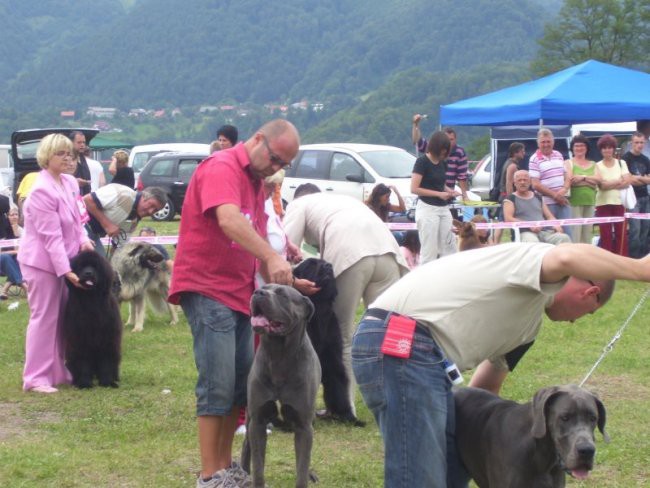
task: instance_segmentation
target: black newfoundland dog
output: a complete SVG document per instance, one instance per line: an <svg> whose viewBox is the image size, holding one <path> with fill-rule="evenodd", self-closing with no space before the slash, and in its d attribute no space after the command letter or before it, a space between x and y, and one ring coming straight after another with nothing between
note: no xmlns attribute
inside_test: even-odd
<svg viewBox="0 0 650 488"><path fill-rule="evenodd" d="M115 275L109 263L104 257L93 251L82 251L70 261L72 270L78 276L83 288L76 287L66 279L69 290L69 297L64 313L62 332L65 348L66 365L73 376L73 385L79 388L91 388L96 377L100 386L118 387L121 352L122 321L117 300L113 291Z"/></svg>
<svg viewBox="0 0 650 488"><path fill-rule="evenodd" d="M334 313L332 306L337 294L336 284L331 264L321 259L309 258L298 265L293 271L295 276L315 282L322 290L309 297L315 307L315 311L307 327L308 334L321 364L322 373L323 397L328 413L333 419L352 423L359 426L365 425L354 414L348 398L348 391L349 379L345 370L342 357L342 337L339 322Z"/></svg>

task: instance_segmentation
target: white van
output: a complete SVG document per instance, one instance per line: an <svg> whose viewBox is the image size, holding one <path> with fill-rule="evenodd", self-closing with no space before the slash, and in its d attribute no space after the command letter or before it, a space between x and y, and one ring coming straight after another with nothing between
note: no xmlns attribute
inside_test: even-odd
<svg viewBox="0 0 650 488"><path fill-rule="evenodd" d="M133 168L136 182L140 173L152 156L165 152L188 152L209 154L210 144L190 143L160 143L162 144L139 145L132 148L129 155L128 166Z"/></svg>
<svg viewBox="0 0 650 488"><path fill-rule="evenodd" d="M14 181L14 176L13 161L11 155L11 145L0 144L0 193L10 196Z"/></svg>

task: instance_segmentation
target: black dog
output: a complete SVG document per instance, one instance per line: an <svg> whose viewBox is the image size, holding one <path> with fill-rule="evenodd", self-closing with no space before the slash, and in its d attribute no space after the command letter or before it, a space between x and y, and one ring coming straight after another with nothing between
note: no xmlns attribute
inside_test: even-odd
<svg viewBox="0 0 650 488"><path fill-rule="evenodd" d="M294 276L315 282L317 286L321 288L319 292L309 297L316 311L308 323L307 332L320 361L322 372L323 395L326 408L333 418L353 423L358 426L364 426L363 422L359 421L354 414L348 396L349 379L344 366L342 356L342 337L339 322L334 313L332 306L337 294L336 284L331 264L321 259L309 258L296 267L293 272Z"/></svg>
<svg viewBox="0 0 650 488"><path fill-rule="evenodd" d="M79 288L66 280L69 290L69 297L64 313L62 331L62 335L65 346L66 365L73 376L73 385L79 388L89 388L93 386L93 378L97 378L100 386L118 387L121 352L121 338L123 326L117 300L112 290L114 285L114 273L107 260L94 251L83 251L71 260L72 271L77 275L83 288Z"/></svg>

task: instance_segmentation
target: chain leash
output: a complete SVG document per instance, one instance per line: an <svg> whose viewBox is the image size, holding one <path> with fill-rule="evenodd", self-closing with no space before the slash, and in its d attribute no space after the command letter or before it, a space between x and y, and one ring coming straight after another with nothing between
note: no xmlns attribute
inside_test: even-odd
<svg viewBox="0 0 650 488"><path fill-rule="evenodd" d="M581 388L583 386L595 370L604 359L613 349L614 345L620 338L624 330L641 307L650 294L650 287L648 287L643 295L619 330L615 334L610 342L605 346L601 355L579 385Z"/></svg>

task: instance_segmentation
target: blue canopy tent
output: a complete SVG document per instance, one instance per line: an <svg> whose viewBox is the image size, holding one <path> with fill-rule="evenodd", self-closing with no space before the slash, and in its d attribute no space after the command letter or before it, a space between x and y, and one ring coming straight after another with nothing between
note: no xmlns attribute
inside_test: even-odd
<svg viewBox="0 0 650 488"><path fill-rule="evenodd" d="M597 122L617 122L644 119L650 119L650 74L591 60L583 63L545 77L512 87L440 107L440 120L442 125L465 125L488 126L519 125L555 125Z"/></svg>

